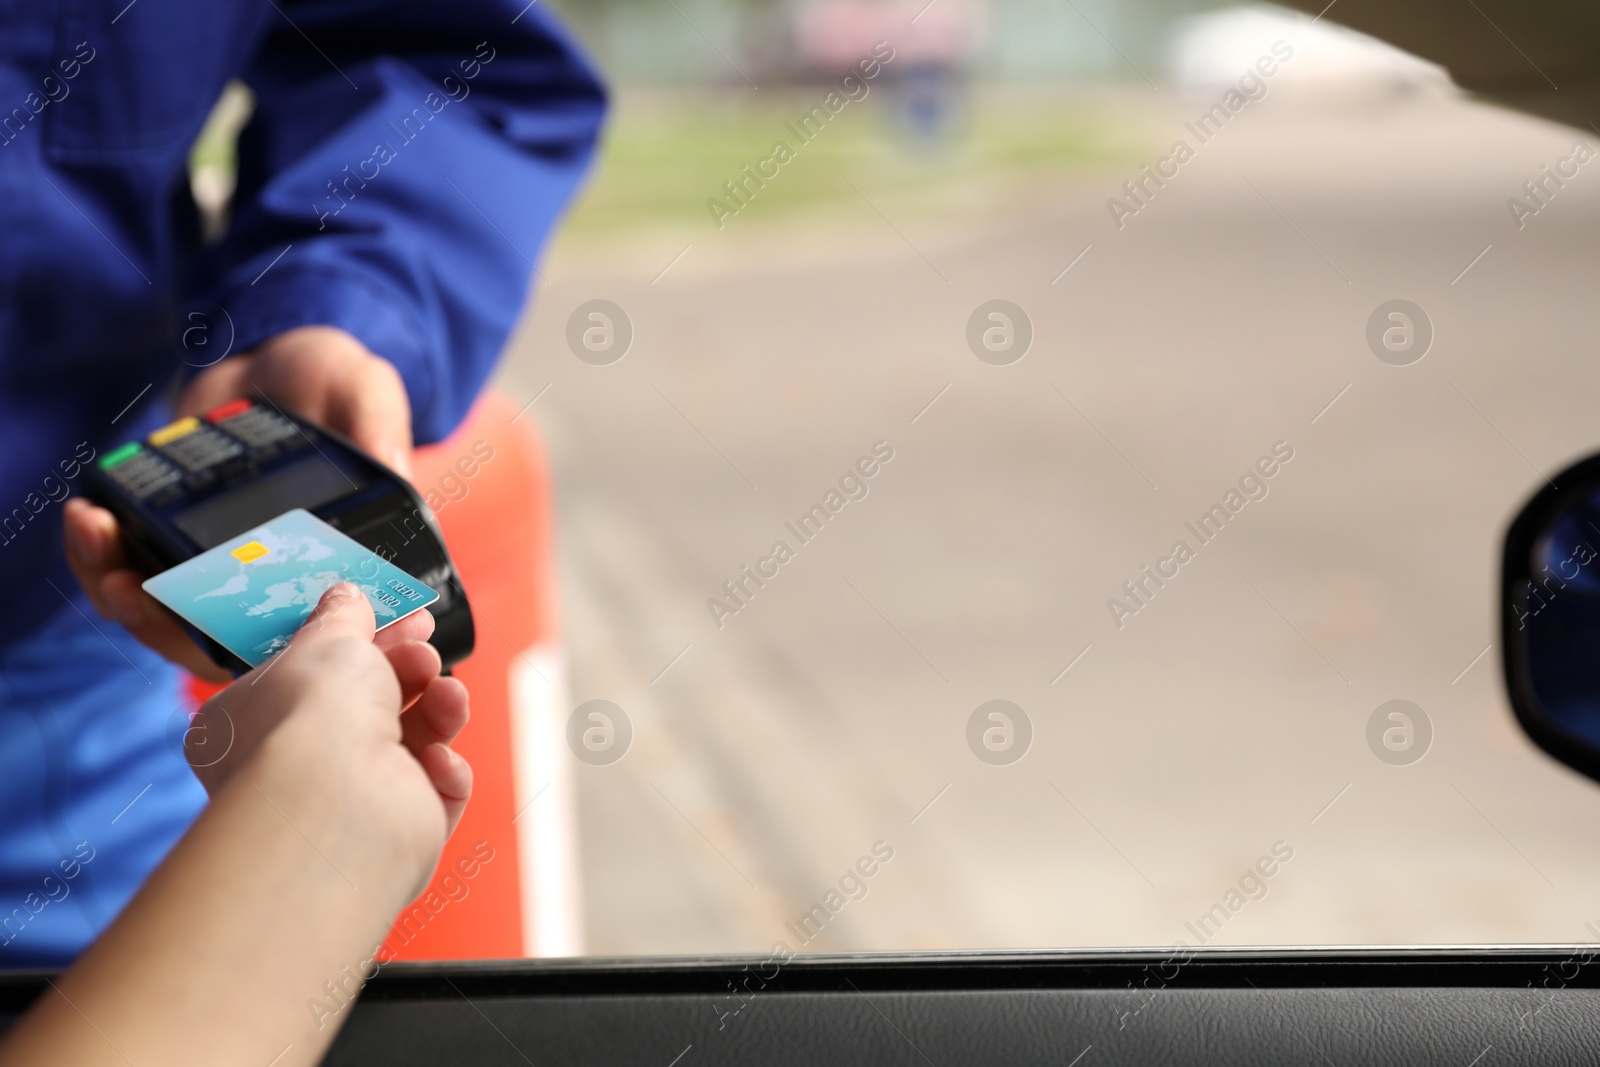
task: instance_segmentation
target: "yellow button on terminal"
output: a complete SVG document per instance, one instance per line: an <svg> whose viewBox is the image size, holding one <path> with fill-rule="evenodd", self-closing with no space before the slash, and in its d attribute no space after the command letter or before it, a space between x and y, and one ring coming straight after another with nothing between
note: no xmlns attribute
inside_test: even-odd
<svg viewBox="0 0 1600 1067"><path fill-rule="evenodd" d="M153 446L161 446L191 433L199 429L201 424L198 418L191 416L173 422L151 433L147 441Z"/></svg>

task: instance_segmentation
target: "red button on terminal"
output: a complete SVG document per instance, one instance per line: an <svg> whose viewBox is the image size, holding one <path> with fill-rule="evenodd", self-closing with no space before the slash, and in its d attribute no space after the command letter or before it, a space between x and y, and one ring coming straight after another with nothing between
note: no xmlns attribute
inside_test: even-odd
<svg viewBox="0 0 1600 1067"><path fill-rule="evenodd" d="M205 414L206 420L212 423L217 423L248 411L254 406L252 401L248 399L239 399L218 407Z"/></svg>

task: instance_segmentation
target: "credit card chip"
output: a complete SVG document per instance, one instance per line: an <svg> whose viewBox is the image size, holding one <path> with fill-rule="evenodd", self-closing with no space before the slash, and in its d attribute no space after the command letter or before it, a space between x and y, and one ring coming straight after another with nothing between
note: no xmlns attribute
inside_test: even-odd
<svg viewBox="0 0 1600 1067"><path fill-rule="evenodd" d="M269 554L269 548L257 540L253 540L232 550L230 554L242 563L248 564Z"/></svg>

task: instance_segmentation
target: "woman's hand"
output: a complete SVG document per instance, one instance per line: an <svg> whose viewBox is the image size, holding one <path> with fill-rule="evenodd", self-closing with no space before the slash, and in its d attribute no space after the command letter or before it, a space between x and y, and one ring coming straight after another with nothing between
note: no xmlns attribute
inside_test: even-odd
<svg viewBox="0 0 1600 1067"><path fill-rule="evenodd" d="M325 786L337 786L340 802L354 804L353 820L374 830L389 829L398 848L430 872L444 842L458 822L471 791L471 767L448 747L469 719L467 692L459 681L441 676L438 652L424 640L432 630L431 615L420 611L389 629L410 625L406 636L383 647L374 644L374 615L364 596L350 583L340 583L326 592L318 606L280 654L204 702L185 736L186 757L213 798L239 776L287 781L286 789L319 795Z"/></svg>
<svg viewBox="0 0 1600 1067"><path fill-rule="evenodd" d="M467 696L459 682L440 676L438 654L417 640L376 647L372 609L354 586L334 586L284 651L207 702L189 739L189 753L206 752L200 772L213 800L108 930L0 1042L0 1064L197 1063L309 1067L320 1060L347 1015L349 979L362 980L398 911L422 890L471 790L471 769L447 747L467 720Z"/></svg>

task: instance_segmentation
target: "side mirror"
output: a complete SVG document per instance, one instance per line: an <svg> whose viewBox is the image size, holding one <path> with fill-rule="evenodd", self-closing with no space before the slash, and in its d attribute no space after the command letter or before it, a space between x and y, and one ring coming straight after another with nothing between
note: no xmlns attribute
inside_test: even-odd
<svg viewBox="0 0 1600 1067"><path fill-rule="evenodd" d="M1507 532L1501 588L1503 656L1508 691L1517 720L1536 744L1559 761L1600 782L1600 455L1595 455L1560 473L1525 506Z"/></svg>

